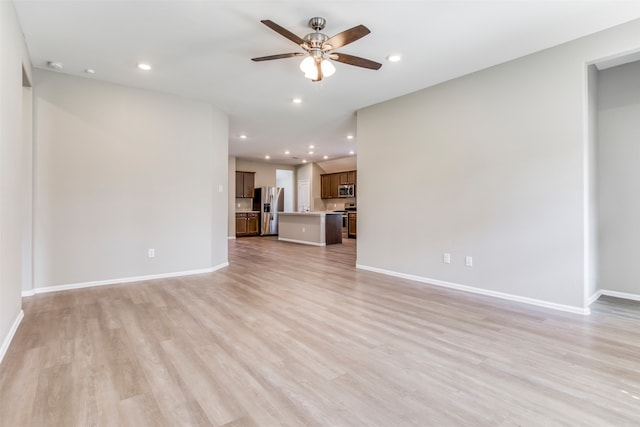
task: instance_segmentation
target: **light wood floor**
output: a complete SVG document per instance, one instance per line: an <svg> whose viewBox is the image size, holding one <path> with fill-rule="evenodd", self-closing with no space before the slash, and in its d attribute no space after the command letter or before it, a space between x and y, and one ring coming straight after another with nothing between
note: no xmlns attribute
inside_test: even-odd
<svg viewBox="0 0 640 427"><path fill-rule="evenodd" d="M604 297L592 306L593 315L584 317L428 286L355 269L355 241L346 239L343 245L322 248L283 243L270 238L245 238L230 242L230 267L212 274L37 295L24 301L25 318L0 369L0 426L279 426L640 426L640 304Z"/></svg>

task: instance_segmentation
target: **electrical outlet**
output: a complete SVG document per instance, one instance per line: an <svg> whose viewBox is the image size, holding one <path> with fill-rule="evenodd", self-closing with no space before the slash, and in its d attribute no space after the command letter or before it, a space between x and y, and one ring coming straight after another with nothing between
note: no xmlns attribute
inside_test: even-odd
<svg viewBox="0 0 640 427"><path fill-rule="evenodd" d="M148 257L150 258L154 258L155 256L155 249L153 248L149 248L148 251Z"/></svg>
<svg viewBox="0 0 640 427"><path fill-rule="evenodd" d="M218 189L218 191L222 193L223 191L223 184L219 184Z"/></svg>
<svg viewBox="0 0 640 427"><path fill-rule="evenodd" d="M471 267L473 266L473 258L470 256L466 256L465 260L465 264L466 266Z"/></svg>
<svg viewBox="0 0 640 427"><path fill-rule="evenodd" d="M443 253L443 263L450 264L451 262L451 254L449 253Z"/></svg>
<svg viewBox="0 0 640 427"><path fill-rule="evenodd" d="M306 233L306 229L304 226L302 229L303 234L305 231Z"/></svg>

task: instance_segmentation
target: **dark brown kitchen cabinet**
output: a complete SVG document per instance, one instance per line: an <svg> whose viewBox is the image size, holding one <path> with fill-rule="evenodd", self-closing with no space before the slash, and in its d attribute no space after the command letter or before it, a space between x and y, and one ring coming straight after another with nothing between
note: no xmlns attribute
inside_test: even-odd
<svg viewBox="0 0 640 427"><path fill-rule="evenodd" d="M342 172L339 174L340 178L340 185L352 184L349 181L349 173L347 172Z"/></svg>
<svg viewBox="0 0 640 427"><path fill-rule="evenodd" d="M321 175L321 197L322 199L326 199L331 198L331 177L330 173L325 175Z"/></svg>
<svg viewBox="0 0 640 427"><path fill-rule="evenodd" d="M243 236L247 234L247 221L246 214L240 213L236 213L236 236Z"/></svg>
<svg viewBox="0 0 640 427"><path fill-rule="evenodd" d="M345 184L356 184L356 180L357 172L355 171L349 171L348 174L348 182Z"/></svg>
<svg viewBox="0 0 640 427"><path fill-rule="evenodd" d="M344 172L329 174L321 174L321 199L339 198L339 185L356 185L356 171L348 171Z"/></svg>
<svg viewBox="0 0 640 427"><path fill-rule="evenodd" d="M340 185L347 185L356 184L356 171L350 171L346 172L342 172L338 175L340 175Z"/></svg>
<svg viewBox="0 0 640 427"><path fill-rule="evenodd" d="M258 235L259 233L259 214L257 213L248 213L247 216L247 234L250 235Z"/></svg>
<svg viewBox="0 0 640 427"><path fill-rule="evenodd" d="M259 235L259 214L254 212L241 212L236 214L236 237L250 236Z"/></svg>
<svg viewBox="0 0 640 427"><path fill-rule="evenodd" d="M253 198L254 192L255 172L236 171L236 198Z"/></svg>
<svg viewBox="0 0 640 427"><path fill-rule="evenodd" d="M330 177L330 186L331 194L330 198L338 198L339 196L340 174L331 174Z"/></svg>
<svg viewBox="0 0 640 427"><path fill-rule="evenodd" d="M350 238L356 238L357 230L357 212L348 212L347 237Z"/></svg>

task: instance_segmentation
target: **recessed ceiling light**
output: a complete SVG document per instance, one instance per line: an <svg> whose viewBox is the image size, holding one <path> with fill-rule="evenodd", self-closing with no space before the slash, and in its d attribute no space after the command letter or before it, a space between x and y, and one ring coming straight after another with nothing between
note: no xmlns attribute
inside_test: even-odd
<svg viewBox="0 0 640 427"><path fill-rule="evenodd" d="M285 155L289 155L290 153L289 149L288 151L287 149L284 153Z"/></svg>
<svg viewBox="0 0 640 427"><path fill-rule="evenodd" d="M300 98L293 98L292 102L295 104L299 104L302 103L302 99Z"/></svg>
<svg viewBox="0 0 640 427"><path fill-rule="evenodd" d="M304 159L303 158L302 163L307 163L307 161L308 160Z"/></svg>
<svg viewBox="0 0 640 427"><path fill-rule="evenodd" d="M137 66L140 70L148 71L151 70L151 65L144 63L138 63Z"/></svg>
<svg viewBox="0 0 640 427"><path fill-rule="evenodd" d="M85 69L85 73L90 74L95 74L95 70L90 68L86 68L88 69Z"/></svg>
<svg viewBox="0 0 640 427"><path fill-rule="evenodd" d="M353 135L347 135L347 139L351 140L355 137Z"/></svg>
<svg viewBox="0 0 640 427"><path fill-rule="evenodd" d="M316 147L313 145L309 145L309 149L313 149Z"/></svg>
<svg viewBox="0 0 640 427"><path fill-rule="evenodd" d="M308 153L309 155L313 155L315 153L313 151L309 151Z"/></svg>
<svg viewBox="0 0 640 427"><path fill-rule="evenodd" d="M326 155L322 157L324 158L322 159L326 159L325 160L329 158L330 157Z"/></svg>
<svg viewBox="0 0 640 427"><path fill-rule="evenodd" d="M270 157L271 156L267 155L266 154L265 159L270 159Z"/></svg>
<svg viewBox="0 0 640 427"><path fill-rule="evenodd" d="M356 153L352 150L350 151L349 152L350 155L352 155Z"/></svg>
<svg viewBox="0 0 640 427"><path fill-rule="evenodd" d="M247 135L243 134L241 134L240 137L242 139L246 139L247 137Z"/></svg>
<svg viewBox="0 0 640 427"><path fill-rule="evenodd" d="M392 54L392 55L387 56L387 60L391 62L399 62L401 59L402 58L401 55L396 54Z"/></svg>
<svg viewBox="0 0 640 427"><path fill-rule="evenodd" d="M47 64L48 67L58 71L63 69L63 64L58 62L50 61L48 61Z"/></svg>

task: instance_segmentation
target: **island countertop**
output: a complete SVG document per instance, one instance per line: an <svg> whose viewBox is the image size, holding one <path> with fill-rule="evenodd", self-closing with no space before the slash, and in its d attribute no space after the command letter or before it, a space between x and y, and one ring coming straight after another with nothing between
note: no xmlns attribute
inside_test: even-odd
<svg viewBox="0 0 640 427"><path fill-rule="evenodd" d="M279 212L278 226L279 230L278 240L309 245L321 246L342 243L342 213L336 212L324 212Z"/></svg>
<svg viewBox="0 0 640 427"><path fill-rule="evenodd" d="M287 215L296 215L315 216L336 215L341 215L343 214L339 212L325 211L318 211L314 212L280 212L277 214L282 216Z"/></svg>

